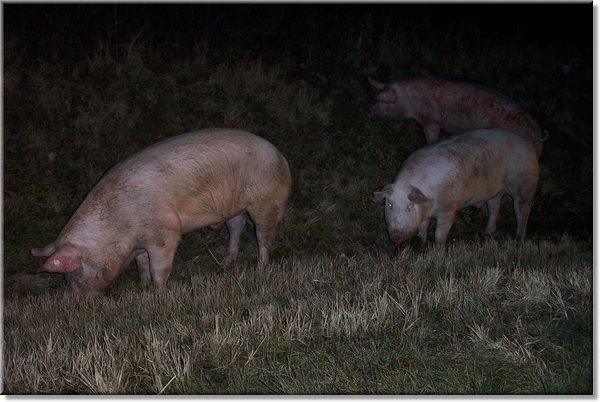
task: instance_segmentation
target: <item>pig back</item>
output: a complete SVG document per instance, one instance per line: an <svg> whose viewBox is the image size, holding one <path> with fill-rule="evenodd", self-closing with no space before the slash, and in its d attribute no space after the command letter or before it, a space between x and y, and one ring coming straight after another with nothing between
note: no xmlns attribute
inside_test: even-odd
<svg viewBox="0 0 600 402"><path fill-rule="evenodd" d="M442 199L447 202L453 200L457 203L481 200L494 195L507 185L526 177L535 177L538 173L538 165L536 153L531 141L517 134L501 129L480 129L447 138L414 152L403 164L397 176L396 181L408 183L420 189L426 196L436 199Z"/></svg>
<svg viewBox="0 0 600 402"><path fill-rule="evenodd" d="M236 214L253 202L257 202L266 197L287 196L291 182L288 165L281 153L269 142L255 135L240 130L215 129L199 131L181 135L157 144L142 152L119 170L126 171L132 168L136 173L126 180L130 182L141 182L146 194L151 194L162 201L166 197L170 203L175 203L182 212L192 208L199 214L217 212L223 219Z"/></svg>
<svg viewBox="0 0 600 402"><path fill-rule="evenodd" d="M281 154L272 144L260 137L244 131L223 129L209 129L184 134L171 138L148 147L117 165L109 174L113 174L126 182L153 181L147 184L152 187L158 187L178 193L193 193L217 186L220 182L231 184L248 181L258 181L281 171L288 171L287 163ZM283 178L275 175L279 179Z"/></svg>
<svg viewBox="0 0 600 402"><path fill-rule="evenodd" d="M435 91L435 98L439 100L444 129L451 133L457 133L484 128L501 128L521 136L531 141L538 156L541 154L544 135L537 121L528 113L504 95L489 88L472 84L448 81L438 82Z"/></svg>
<svg viewBox="0 0 600 402"><path fill-rule="evenodd" d="M120 226L132 228L150 225L167 226L185 232L230 218L254 203L269 197L279 197L286 201L291 184L289 169L286 160L277 149L267 141L253 134L238 130L220 129L206 129L176 136L150 146L122 161L109 170L87 196L72 218L72 222L85 222L97 227L118 222ZM75 228L82 225L66 225ZM72 231L67 227L64 232Z"/></svg>

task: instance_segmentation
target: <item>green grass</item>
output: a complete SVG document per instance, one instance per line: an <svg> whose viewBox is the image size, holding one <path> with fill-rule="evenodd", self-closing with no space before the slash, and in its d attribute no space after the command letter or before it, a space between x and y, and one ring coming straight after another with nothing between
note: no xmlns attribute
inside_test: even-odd
<svg viewBox="0 0 600 402"><path fill-rule="evenodd" d="M280 48L240 42L233 36L216 45L205 37L186 47L138 31L117 41L101 39L85 49L53 41L45 57L20 35L4 37L4 187L4 256L3 267L4 313L3 378L5 394L100 393L193 393L518 394L592 394L592 93L592 56L567 43L527 48L509 41L491 47L480 46L468 29L432 39L407 22L393 29L387 24L376 43L370 42L368 24L327 40L308 39ZM64 279L60 275L33 274L40 264L28 251L54 240L72 213L103 172L119 160L156 141L191 130L225 126L249 130L273 142L288 159L294 182L287 215L279 228L272 252L273 265L259 270L252 224L243 233L239 264L225 271L219 263L225 252L227 231L201 230L185 235L178 249L168 291L163 295L137 290L135 268L125 269L104 299L81 300L64 293ZM366 120L365 110L374 101L365 78L370 74L382 80L423 72L479 83L507 94L535 116L551 134L541 159L541 181L529 219L528 240L521 248L512 240L515 224L510 202L502 204L496 241L481 238L486 220L484 210L469 208L460 213L450 233L450 249L405 250L395 255L386 233L382 207L371 202L372 193L392 180L403 159L426 142L417 124ZM569 64L572 73L564 74L558 66Z"/></svg>

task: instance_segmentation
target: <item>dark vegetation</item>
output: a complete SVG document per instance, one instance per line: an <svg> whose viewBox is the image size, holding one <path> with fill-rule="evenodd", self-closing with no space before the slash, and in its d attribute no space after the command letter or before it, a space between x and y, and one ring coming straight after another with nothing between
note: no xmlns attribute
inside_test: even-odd
<svg viewBox="0 0 600 402"><path fill-rule="evenodd" d="M5 331L11 331L4 349L11 357L11 368L38 383L5 377L10 392L143 392L416 393L591 393L591 262L593 175L592 9L590 5L266 5L30 5L4 4L3 128L4 298L9 301ZM68 338L35 341L20 336L28 325L19 310L35 313L39 299L60 304L64 282L60 276L34 273L40 263L28 251L53 241L72 213L103 172L119 160L156 141L194 129L223 126L246 129L272 141L289 160L294 184L287 217L279 229L272 254L275 266L301 276L302 271L335 269L321 315L306 313L319 307L306 299L320 293L311 287L302 295L264 286L274 299L239 296L233 301L219 298L214 306L229 302L257 317L279 317L274 330L240 345L233 344L209 353L219 334L214 324L217 307L206 311L211 327L180 317L182 339L171 339L176 345L206 330L214 339L186 350L189 365L172 374L170 366L148 368L140 361L130 359L131 367L146 367L147 372L128 371L115 388L91 381L110 377L61 366L77 380L64 383L51 379L66 374L57 368L44 378L45 367L34 365L38 348L47 352L43 362L59 361L47 344L73 341ZM461 263L444 265L443 258L432 261L431 283L416 273L397 276L394 270L420 265L431 251L402 257L404 262L374 261L370 256L391 252L380 206L371 203L371 193L392 180L403 158L426 143L421 130L414 122L367 121L365 112L373 100L366 76L387 80L423 73L481 84L503 93L531 113L550 134L541 159L541 180L529 220L528 245L540 259L535 263L507 262L488 272L502 254L512 255L515 224L510 202L505 202L499 219L498 247L480 267L468 264L475 256L463 253L465 273L459 275ZM218 264L225 252L226 230L216 233L203 229L185 236L178 251L172 276L174 301L190 286L198 292L201 281L230 277ZM114 288L115 306L101 307L98 331L82 332L77 345L113 345L110 317L123 306L141 302L128 299L136 273L126 270ZM480 238L486 221L485 210L470 208L461 213L449 235L458 250L489 251ZM370 320L357 339L354 330L323 329L332 308L352 322L362 307L385 302L398 308L372 328ZM245 268L255 278L256 249L251 225L242 238L241 260L226 293L237 292L240 285ZM327 377L327 367L342 367L339 376L329 382L291 372L293 358L272 354L293 344L312 358L297 363L304 371ZM360 269L378 271L375 300L363 289L370 282L353 271L354 283L343 282L341 257L361 262ZM398 349L393 337L409 336L405 355L376 361L360 375L369 386L357 386L361 357ZM480 268L492 277L492 295L465 293ZM472 380L436 381L450 357L468 359L454 368ZM153 339L158 323L127 328L132 339ZM281 338L281 328L291 327L293 317L312 327ZM400 297L390 286L414 295L431 290L430 301ZM472 359L462 354L471 348L470 340L478 340L481 352ZM236 351L263 365L242 364L229 354ZM526 332L512 321L523 315L533 319ZM86 303L73 319L89 316L95 305ZM483 369L502 374L497 381L477 376ZM266 372L273 374L273 382L249 384ZM170 325L177 309L156 314ZM395 387L398 369L407 375L404 387ZM341 365L329 359L336 355L356 358ZM446 349L434 332L439 330L452 343ZM564 259L551 266L553 246ZM409 368L407 359L414 361L420 349L428 352ZM132 320L144 320L144 312L131 311ZM410 326L410 307L421 321ZM489 358L495 363L482 369L477 362ZM438 363L428 377L421 377L433 361ZM523 384L510 372L521 367ZM61 333L59 319L47 331ZM438 289L448 303L434 302ZM406 381L429 377L428 385ZM437 316L445 318L437 329L432 326ZM528 277L522 285L513 269ZM392 326L400 317L408 328ZM75 348L63 360L74 362ZM456 305L463 306L456 315L448 315ZM227 316L233 326L241 316ZM488 309L473 308L473 299ZM282 373L274 364L288 364ZM534 387L528 378L542 379Z"/></svg>

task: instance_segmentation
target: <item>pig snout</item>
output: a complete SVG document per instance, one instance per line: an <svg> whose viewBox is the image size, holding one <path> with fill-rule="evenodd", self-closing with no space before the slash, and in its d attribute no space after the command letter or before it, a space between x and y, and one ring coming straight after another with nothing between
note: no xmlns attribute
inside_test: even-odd
<svg viewBox="0 0 600 402"><path fill-rule="evenodd" d="M381 115L381 111L377 104L376 104L371 107L370 107L366 113L368 119L373 119Z"/></svg>
<svg viewBox="0 0 600 402"><path fill-rule="evenodd" d="M376 106L371 106L370 108L366 110L366 117L369 119L371 119L377 116L377 113Z"/></svg>
<svg viewBox="0 0 600 402"><path fill-rule="evenodd" d="M400 244L406 241L409 237L407 233L398 230L394 230L389 232L390 239L396 244Z"/></svg>
<svg viewBox="0 0 600 402"><path fill-rule="evenodd" d="M68 290L73 294L77 296L88 297L92 298L104 295L109 282L103 279L100 273L92 275L81 270L75 272L66 274L65 276Z"/></svg>

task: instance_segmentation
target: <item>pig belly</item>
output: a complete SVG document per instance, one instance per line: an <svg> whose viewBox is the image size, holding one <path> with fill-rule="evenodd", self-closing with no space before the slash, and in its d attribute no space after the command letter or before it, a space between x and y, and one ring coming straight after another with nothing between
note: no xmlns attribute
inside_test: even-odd
<svg viewBox="0 0 600 402"><path fill-rule="evenodd" d="M474 206L480 208L489 200L495 197L504 191L495 191L490 191L480 194L474 195L468 198L465 202L463 207Z"/></svg>
<svg viewBox="0 0 600 402"><path fill-rule="evenodd" d="M183 234L193 231L202 227L214 225L224 221L226 217L203 204L196 204L194 208L191 204L176 206L166 201L162 207L153 208L147 211L147 215L154 217L150 225L156 230L160 231L164 230L177 232Z"/></svg>
<svg viewBox="0 0 600 402"><path fill-rule="evenodd" d="M206 226L215 226L225 221L228 217L226 218L213 213L210 214L192 215L181 214L179 217L181 224L181 230L182 234L190 232Z"/></svg>

